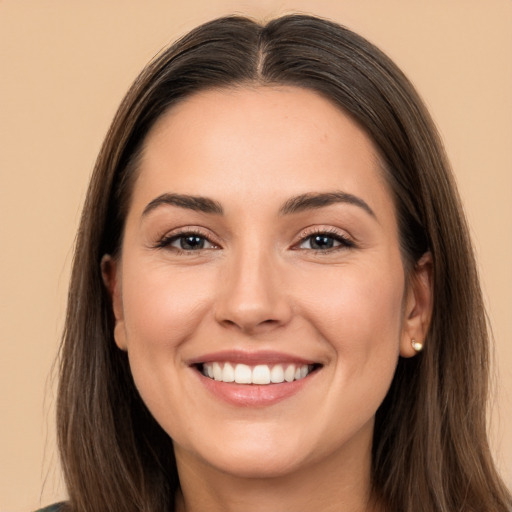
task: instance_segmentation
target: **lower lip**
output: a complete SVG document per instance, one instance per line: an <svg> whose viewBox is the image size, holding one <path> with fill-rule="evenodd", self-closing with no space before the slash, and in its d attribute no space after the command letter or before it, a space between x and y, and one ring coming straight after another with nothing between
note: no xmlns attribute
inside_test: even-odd
<svg viewBox="0 0 512 512"><path fill-rule="evenodd" d="M261 407L273 405L293 396L303 389L311 380L316 371L302 379L291 382L287 382L263 385L227 383L215 380L196 372L205 388L218 398L232 405L243 407Z"/></svg>

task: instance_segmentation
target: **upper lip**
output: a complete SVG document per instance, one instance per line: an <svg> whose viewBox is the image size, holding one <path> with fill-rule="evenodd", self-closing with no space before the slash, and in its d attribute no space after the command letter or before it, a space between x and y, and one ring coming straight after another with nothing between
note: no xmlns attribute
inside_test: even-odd
<svg viewBox="0 0 512 512"><path fill-rule="evenodd" d="M205 354L191 359L186 362L191 366L204 363L215 362L227 362L240 363L249 365L268 364L299 364L303 365L320 364L316 361L307 359L290 354L272 351L259 351L251 352L239 350L226 350Z"/></svg>

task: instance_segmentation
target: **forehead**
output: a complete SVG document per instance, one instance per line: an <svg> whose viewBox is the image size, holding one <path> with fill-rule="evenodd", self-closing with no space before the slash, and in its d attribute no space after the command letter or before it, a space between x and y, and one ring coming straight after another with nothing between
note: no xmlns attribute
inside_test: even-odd
<svg viewBox="0 0 512 512"><path fill-rule="evenodd" d="M339 108L316 92L295 87L275 87L261 86L203 91L187 98L164 114L153 127L145 142L134 193L149 201L162 192L202 195L229 202L241 198L247 206L251 200L260 201L262 197L283 200L292 195L337 189L363 196L374 203L391 201L379 162L379 155L372 141L358 125Z"/></svg>

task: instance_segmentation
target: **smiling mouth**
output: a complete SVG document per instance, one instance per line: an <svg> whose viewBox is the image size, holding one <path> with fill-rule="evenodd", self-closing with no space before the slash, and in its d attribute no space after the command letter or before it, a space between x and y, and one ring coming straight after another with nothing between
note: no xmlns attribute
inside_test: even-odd
<svg viewBox="0 0 512 512"><path fill-rule="evenodd" d="M220 362L209 362L197 364L197 369L206 377L219 382L252 385L261 385L278 384L286 382L289 383L303 379L319 368L322 365L314 364L273 364L269 365L265 364L249 365L240 363Z"/></svg>

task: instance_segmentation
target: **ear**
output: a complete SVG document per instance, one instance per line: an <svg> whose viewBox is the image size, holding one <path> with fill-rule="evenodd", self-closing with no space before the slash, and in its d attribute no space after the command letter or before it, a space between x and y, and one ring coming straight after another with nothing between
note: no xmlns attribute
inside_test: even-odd
<svg viewBox="0 0 512 512"><path fill-rule="evenodd" d="M115 320L114 333L114 338L117 346L122 350L127 351L125 323L124 322L124 314L122 300L120 272L120 261L107 254L102 257L101 264L101 270L103 282L108 292L111 299L112 308Z"/></svg>
<svg viewBox="0 0 512 512"><path fill-rule="evenodd" d="M412 343L415 342L424 345L426 336L429 328L432 314L433 304L433 265L431 253L427 252L419 259L410 275L406 292L403 323L400 344L400 355L403 357L411 357L417 354L418 349L413 347Z"/></svg>

